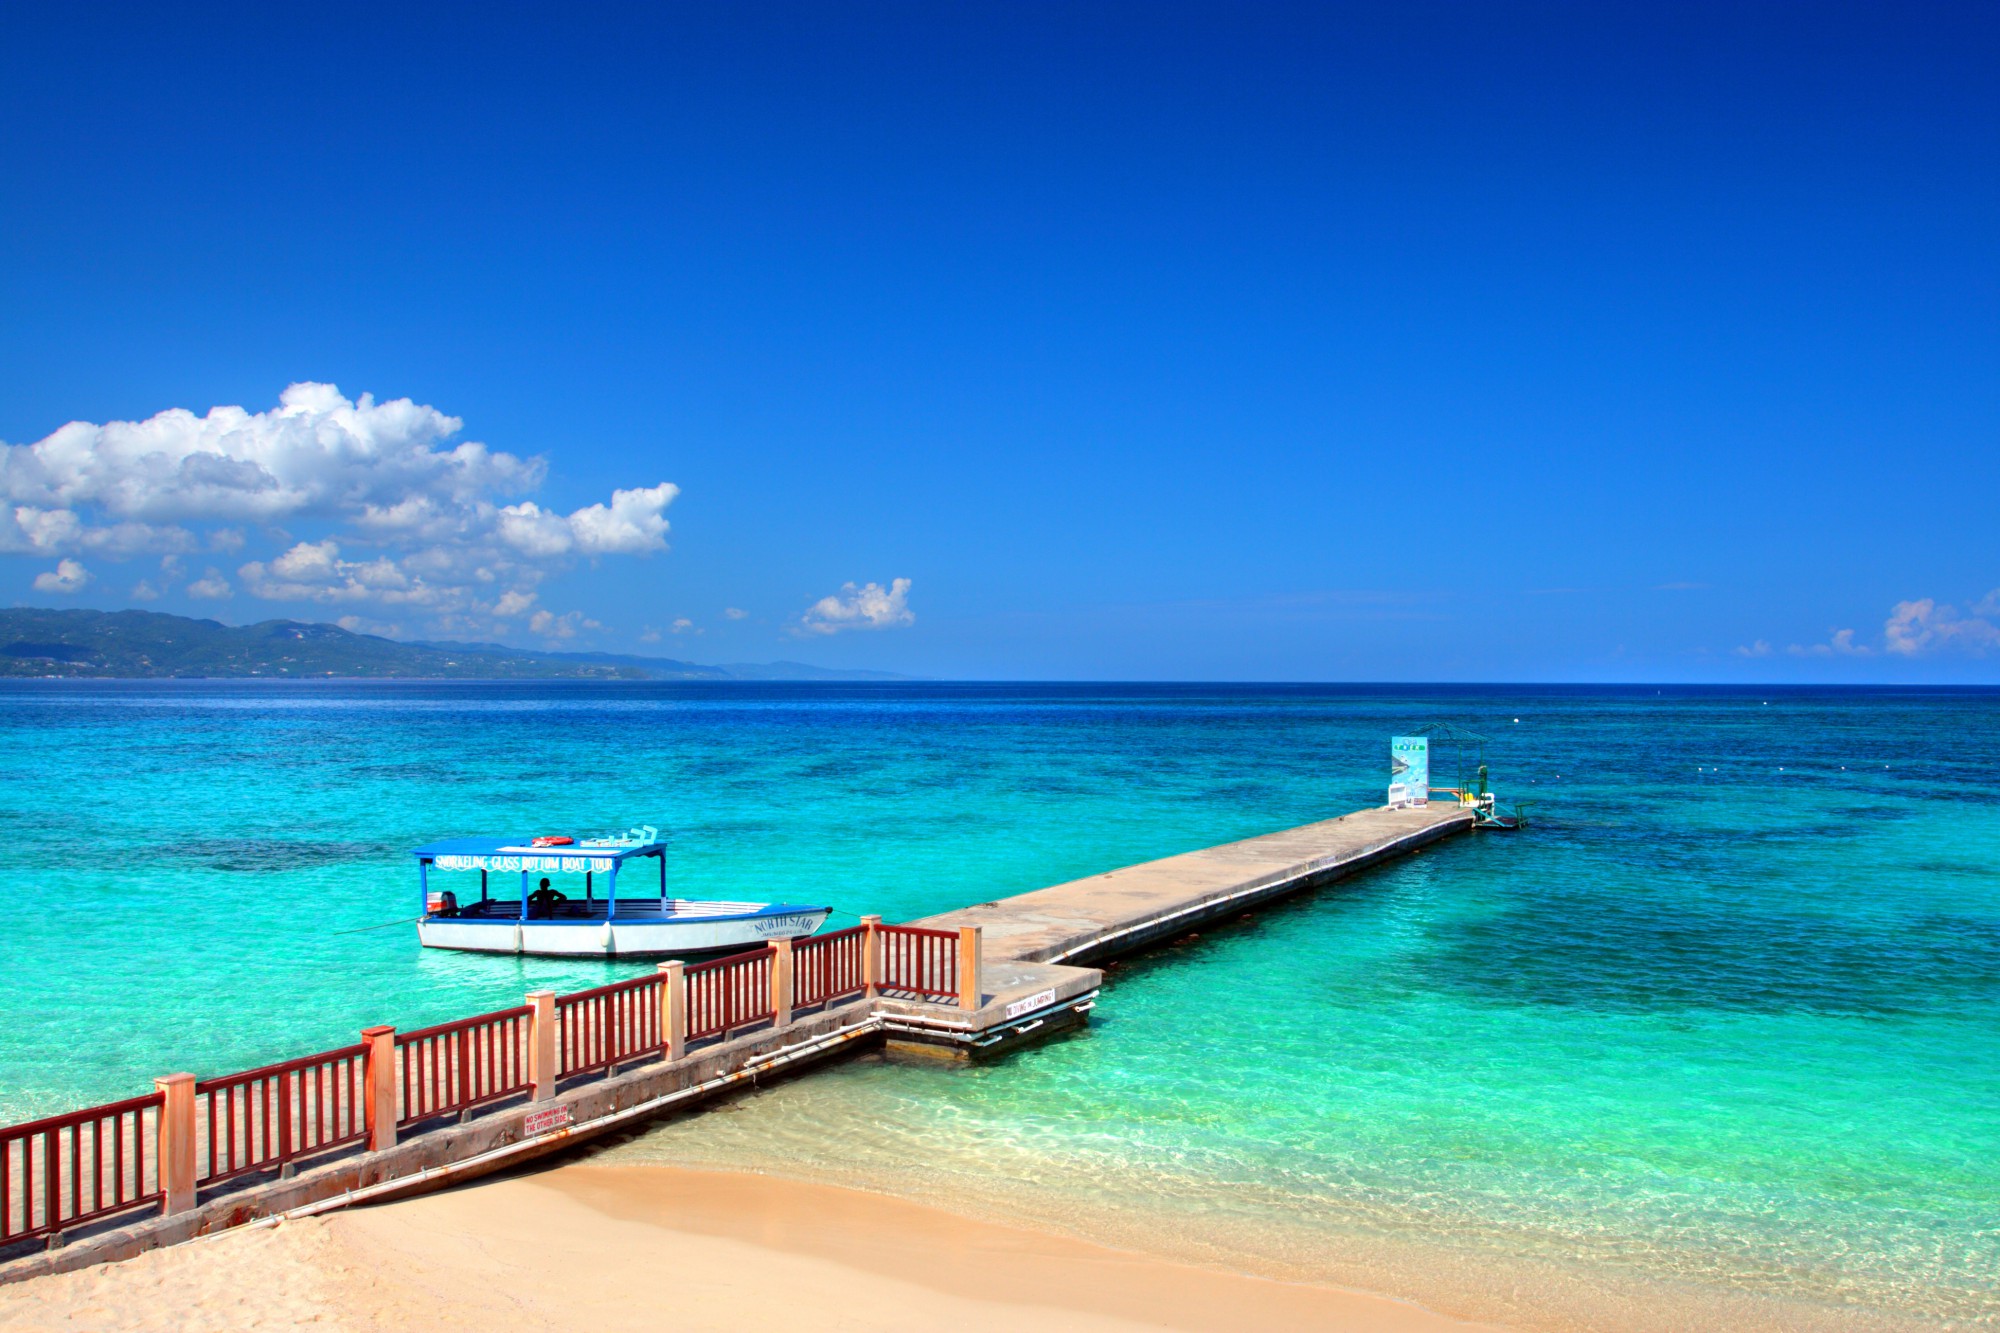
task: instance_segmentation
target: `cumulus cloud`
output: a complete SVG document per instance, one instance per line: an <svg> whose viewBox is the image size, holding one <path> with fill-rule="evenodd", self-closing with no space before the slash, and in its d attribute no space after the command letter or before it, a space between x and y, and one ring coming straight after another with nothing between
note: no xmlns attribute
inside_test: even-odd
<svg viewBox="0 0 2000 1333"><path fill-rule="evenodd" d="M55 569L38 574L33 581L33 587L36 591L59 594L70 594L78 592L90 582L92 577L82 564L72 559L61 559Z"/></svg>
<svg viewBox="0 0 2000 1333"><path fill-rule="evenodd" d="M204 577L189 584L185 592L189 597L201 600L227 600L233 596L233 589L219 570L212 567L205 571Z"/></svg>
<svg viewBox="0 0 2000 1333"><path fill-rule="evenodd" d="M244 562L238 573L250 595L269 600L416 607L435 625L469 630L528 613L545 578L579 559L650 554L668 549L666 510L679 493L671 483L615 489L609 499L564 512L523 497L545 481L547 462L457 440L463 421L410 399L346 398L334 385L304 382L288 386L272 410L216 407L203 416L175 408L138 422L70 423L34 444L0 446L0 552L54 557L90 553L118 561L142 554L177 556L205 549L235 556L259 532L285 549ZM189 595L229 596L227 580L213 570Z"/></svg>
<svg viewBox="0 0 2000 1333"><path fill-rule="evenodd" d="M670 632L676 635L689 633L700 634L704 631L696 627L691 619L683 617L674 620L670 627Z"/></svg>
<svg viewBox="0 0 2000 1333"><path fill-rule="evenodd" d="M726 607L723 613L726 619L737 621L747 618L750 613L740 608L732 607Z"/></svg>
<svg viewBox="0 0 2000 1333"><path fill-rule="evenodd" d="M915 616L906 603L911 581L906 578L895 578L887 589L874 582L859 586L851 582L844 584L840 594L823 597L803 614L794 629L795 633L829 635L852 629L890 629L914 624Z"/></svg>
<svg viewBox="0 0 2000 1333"><path fill-rule="evenodd" d="M600 623L577 612L570 612L558 615L544 609L537 612L530 618L529 627L532 632L551 642L572 639L581 630L592 630L604 628Z"/></svg>
<svg viewBox="0 0 2000 1333"><path fill-rule="evenodd" d="M133 586L131 595L135 600L146 601L157 600L161 593L149 581L143 579Z"/></svg>
<svg viewBox="0 0 2000 1333"><path fill-rule="evenodd" d="M401 633L401 626L393 622L387 622L351 614L347 614L338 618L335 623L340 627L352 633L392 638L399 637Z"/></svg>
<svg viewBox="0 0 2000 1333"><path fill-rule="evenodd" d="M1884 625L1884 650L1901 656L1912 657L1943 651L1961 651L1980 656L2000 646L2000 624L1989 618L2000 612L2000 589L1993 590L1973 606L1971 614L1961 614L1957 609L1928 598L1897 603Z"/></svg>
<svg viewBox="0 0 2000 1333"><path fill-rule="evenodd" d="M1979 656L2000 648L2000 589L1994 589L1964 611L1929 597L1897 602L1885 620L1879 644L1862 641L1854 628L1836 629L1824 643L1789 645L1786 651L1795 656L1827 658L1883 654L1906 658L1955 653ZM1745 656L1768 656L1770 646L1761 640L1750 649L1739 648L1734 651Z"/></svg>

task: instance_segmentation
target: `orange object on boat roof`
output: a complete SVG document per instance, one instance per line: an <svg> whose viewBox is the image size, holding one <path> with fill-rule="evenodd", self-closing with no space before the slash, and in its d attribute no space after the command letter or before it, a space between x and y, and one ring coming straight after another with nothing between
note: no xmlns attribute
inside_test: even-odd
<svg viewBox="0 0 2000 1333"><path fill-rule="evenodd" d="M534 837L530 845L536 847L572 846L575 840L571 837L558 835L549 836Z"/></svg>

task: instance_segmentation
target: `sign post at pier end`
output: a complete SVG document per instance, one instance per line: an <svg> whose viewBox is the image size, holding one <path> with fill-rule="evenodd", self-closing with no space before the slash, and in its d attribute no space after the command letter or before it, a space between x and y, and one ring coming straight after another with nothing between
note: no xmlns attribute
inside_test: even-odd
<svg viewBox="0 0 2000 1333"><path fill-rule="evenodd" d="M1392 738L1390 774L1387 804L1393 808L1426 806L1428 802L1429 778L1429 738L1425 736L1398 736Z"/></svg>

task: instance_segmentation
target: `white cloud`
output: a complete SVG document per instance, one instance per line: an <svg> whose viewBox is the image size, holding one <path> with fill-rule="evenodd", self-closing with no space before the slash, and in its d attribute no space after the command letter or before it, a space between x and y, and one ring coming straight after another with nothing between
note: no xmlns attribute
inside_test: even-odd
<svg viewBox="0 0 2000 1333"><path fill-rule="evenodd" d="M691 633L699 635L705 631L696 627L691 619L683 617L674 620L670 627L670 632L676 635Z"/></svg>
<svg viewBox="0 0 2000 1333"><path fill-rule="evenodd" d="M233 596L232 588L220 571L212 567L206 570L204 577L188 585L186 592L189 597L202 600L227 600Z"/></svg>
<svg viewBox="0 0 2000 1333"><path fill-rule="evenodd" d="M398 624L348 614L338 618L335 623L340 627L352 633L392 638L400 636L402 627Z"/></svg>
<svg viewBox="0 0 2000 1333"><path fill-rule="evenodd" d="M1735 655L1750 658L1760 658L1770 656L1773 650L1771 644L1767 641L1760 639L1749 645L1741 645L1732 650Z"/></svg>
<svg viewBox="0 0 2000 1333"><path fill-rule="evenodd" d="M895 578L887 589L873 582L860 586L850 582L843 585L841 593L820 599L800 619L794 633L829 635L851 629L885 629L909 626L916 618L907 605L907 595L912 583L908 578Z"/></svg>
<svg viewBox="0 0 2000 1333"><path fill-rule="evenodd" d="M649 644L661 642L663 636L661 631L656 628L648 627L638 637L640 642Z"/></svg>
<svg viewBox="0 0 2000 1333"><path fill-rule="evenodd" d="M526 614L546 577L577 560L665 551L669 525L664 513L679 492L671 483L614 490L610 499L561 513L520 497L543 482L546 461L457 441L461 420L406 398L377 403L369 394L350 401L332 385L304 382L288 387L273 410L214 407L204 417L176 408L138 422L71 423L32 445L0 445L0 551L52 557L90 552L118 561L144 553L175 556L203 549L235 555L248 544L244 524L285 549L246 562L239 571L251 595L271 600L417 607L436 628ZM209 597L228 584L211 574ZM303 540L280 531L280 526L313 534Z"/></svg>
<svg viewBox="0 0 2000 1333"><path fill-rule="evenodd" d="M55 569L38 574L33 581L35 591L59 594L72 594L78 592L91 581L92 575L78 562L71 559L61 559Z"/></svg>
<svg viewBox="0 0 2000 1333"><path fill-rule="evenodd" d="M142 579L133 587L131 595L135 600L148 601L158 600L160 593L149 581Z"/></svg>
<svg viewBox="0 0 2000 1333"><path fill-rule="evenodd" d="M726 607L723 613L726 619L737 621L745 619L749 616L749 612L740 608L732 607Z"/></svg>
<svg viewBox="0 0 2000 1333"><path fill-rule="evenodd" d="M2000 588L1975 603L1969 616L1959 613L1956 608L1926 598L1896 603L1884 625L1884 647L1887 652L1911 657L1944 651L1964 651L1978 656L2000 646L2000 626L1987 617L2000 614Z"/></svg>
<svg viewBox="0 0 2000 1333"><path fill-rule="evenodd" d="M529 627L532 632L550 641L573 639L580 630L596 630L604 628L600 622L573 611L558 615L544 609L538 611L530 618Z"/></svg>
<svg viewBox="0 0 2000 1333"><path fill-rule="evenodd" d="M1982 656L2000 646L2000 588L1971 604L1968 613L1928 597L1897 602L1884 622L1879 646L1858 640L1856 629L1837 629L1826 642L1807 645L1791 644L1786 651L1796 656L1817 657L1870 656L1879 653L1909 658L1953 652ZM1756 652L1738 648L1737 653L1757 657L1769 653L1769 645L1759 641Z"/></svg>
<svg viewBox="0 0 2000 1333"><path fill-rule="evenodd" d="M1793 655L1822 657L1839 656L1871 656L1874 650L1867 645L1855 642L1856 631L1850 628L1835 630L1828 642L1810 645L1789 645L1787 651Z"/></svg>

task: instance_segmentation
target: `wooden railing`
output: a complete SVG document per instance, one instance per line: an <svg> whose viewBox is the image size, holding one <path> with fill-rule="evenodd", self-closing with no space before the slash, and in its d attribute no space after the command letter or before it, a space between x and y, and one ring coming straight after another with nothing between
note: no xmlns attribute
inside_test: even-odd
<svg viewBox="0 0 2000 1333"><path fill-rule="evenodd" d="M679 1059L687 1042L706 1041L862 993L979 1006L979 932L882 925L871 916L863 926L691 965L662 964L659 972L562 996L537 991L529 1004L399 1034L387 1026L364 1029L360 1044L204 1081L182 1073L161 1079L150 1094L0 1130L0 1247L151 1205L175 1212L196 1206L199 1189L358 1143L386 1149L404 1127L518 1096L553 1097L558 1079L664 1055Z"/></svg>
<svg viewBox="0 0 2000 1333"><path fill-rule="evenodd" d="M55 1116L0 1130L0 1244L40 1236L162 1200L157 1168L159 1115L164 1096L157 1092L102 1106Z"/></svg>
<svg viewBox="0 0 2000 1333"><path fill-rule="evenodd" d="M250 1071L196 1082L194 1086L198 1120L197 1143L202 1147L194 1169L197 1186L248 1172L283 1167L300 1158L364 1139L367 1133L364 1110L366 1044L359 1044Z"/></svg>
<svg viewBox="0 0 2000 1333"><path fill-rule="evenodd" d="M882 960L879 986L885 993L941 1002L957 1002L960 996L959 931L887 925L878 928Z"/></svg>
<svg viewBox="0 0 2000 1333"><path fill-rule="evenodd" d="M774 1017L771 977L772 952L767 948L689 966L685 969L686 1039L691 1041L729 1034L740 1027Z"/></svg>
<svg viewBox="0 0 2000 1333"><path fill-rule="evenodd" d="M660 1051L664 1045L661 1018L662 976L654 974L557 997L554 1008L559 1022L557 1077L599 1069Z"/></svg>
<svg viewBox="0 0 2000 1333"><path fill-rule="evenodd" d="M866 955L870 933L865 926L794 941L793 946L793 1006L797 1009L810 1007L864 991L867 982Z"/></svg>
<svg viewBox="0 0 2000 1333"><path fill-rule="evenodd" d="M527 1091L532 1087L528 1048L530 1007L525 1005L395 1035L402 1112L397 1127L470 1108Z"/></svg>

